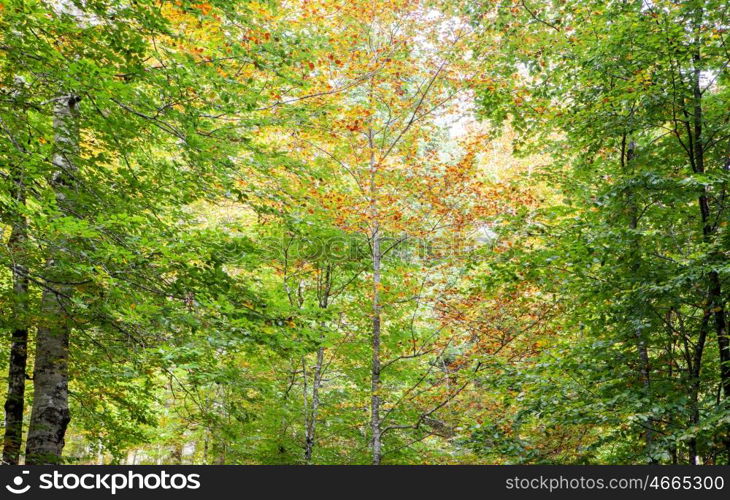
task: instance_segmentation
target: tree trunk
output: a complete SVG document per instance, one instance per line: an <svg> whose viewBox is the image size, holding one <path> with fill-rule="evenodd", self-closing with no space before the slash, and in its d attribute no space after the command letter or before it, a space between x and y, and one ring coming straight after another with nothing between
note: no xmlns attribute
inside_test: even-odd
<svg viewBox="0 0 730 500"><path fill-rule="evenodd" d="M381 333L381 307L380 303L381 265L380 230L378 222L377 192L376 175L377 171L375 159L375 154L372 128L368 133L370 156L370 204L372 253L373 287L372 310L372 328L371 337L372 353L371 376L371 421L372 443L372 465L380 465L382 456L380 409L381 367L380 353Z"/></svg>
<svg viewBox="0 0 730 500"><path fill-rule="evenodd" d="M726 318L725 305L722 299L722 292L721 283L717 271L711 271L709 276L710 280L710 296L712 300L712 309L715 322L715 326L720 358L720 374L723 393L724 398L730 398L730 341L728 337Z"/></svg>
<svg viewBox="0 0 730 500"><path fill-rule="evenodd" d="M701 379L702 359L708 331L711 309L708 308L704 314L697 342L696 342L692 356L688 356L688 368L690 375L690 392L691 412L690 421L693 426L698 426L700 422L700 417L699 398ZM697 465L697 458L698 454L697 443L697 439L693 436L688 442L690 456L688 461L692 465Z"/></svg>
<svg viewBox="0 0 730 500"><path fill-rule="evenodd" d="M308 465L311 461L316 435L316 430L319 406L320 406L320 390L323 376L325 348L321 344L317 351L315 368L313 377L312 398L311 410L306 411L306 365L304 368L305 402L306 421L305 448L304 459ZM332 284L332 266L329 262L324 269L324 275L318 287L318 304L320 309L324 310L328 308ZM326 327L325 321L319 325L323 331ZM325 341L325 335L320 335L320 342Z"/></svg>
<svg viewBox="0 0 730 500"><path fill-rule="evenodd" d="M713 270L708 273L710 306L713 314L716 335L718 343L720 359L720 375L724 398L730 397L730 341L728 337L725 306L722 294L722 287L718 271ZM704 151L705 147L702 135L702 125L703 115L701 99L699 59L699 53L695 57L696 68L693 82L694 104L694 172L699 173L705 173ZM702 224L703 237L706 243L711 245L716 228L712 221L709 201L706 189L703 185L698 201Z"/></svg>
<svg viewBox="0 0 730 500"><path fill-rule="evenodd" d="M725 308L725 302L722 295L722 286L718 272L712 269L708 276L709 285L708 290L708 297L715 324L715 334L717 338L717 345L720 356L720 380L724 398L730 398L730 338L728 338L727 323ZM703 111L702 106L702 90L700 86L700 80L702 72L700 51L698 47L693 57L694 72L692 80L692 90L694 105L693 113L694 143L694 171L701 174L705 173L705 141L702 134ZM708 245L712 245L716 229L710 217L710 204L707 193L707 188L703 186L698 200L702 222L702 233L705 241ZM730 437L726 437L724 443L730 461ZM715 255L718 259L722 259L720 255ZM699 22L697 27L699 31Z"/></svg>
<svg viewBox="0 0 730 500"><path fill-rule="evenodd" d="M309 410L306 428L305 453L304 457L306 463L310 463L312 456L315 439L316 427L319 405L319 389L321 385L322 372L324 356L324 347L320 347L317 352L316 362L313 379L312 396L311 410Z"/></svg>
<svg viewBox="0 0 730 500"><path fill-rule="evenodd" d="M60 463L66 429L70 419L68 400L68 351L70 327L68 309L73 291L73 286L64 283L63 271L58 259L51 255L46 262L45 275L52 278L53 288L48 287L42 292L41 311L43 322L38 328L34 372L34 397L26 447L26 464ZM54 112L55 153L52 161L56 169L50 181L54 189L59 211L65 215L76 215L73 199L69 197L73 188L75 169L73 159L78 153L78 112L76 106L79 100L77 96L60 96L56 101ZM60 257L68 251L68 241L57 241L53 251Z"/></svg>
<svg viewBox="0 0 730 500"><path fill-rule="evenodd" d="M5 428L3 454L3 463L13 465L18 465L22 439L25 387L27 356L28 330L26 313L28 289L29 284L26 267L22 264L25 244L27 240L27 222L23 214L16 214L12 223L12 229L8 244L14 262L12 272L14 295L14 302L12 341L10 352L8 375L8 387L5 405ZM17 205L21 206L25 204L24 188L21 176L14 179L15 198Z"/></svg>
<svg viewBox="0 0 730 500"><path fill-rule="evenodd" d="M28 230L26 217L23 211L26 204L26 182L22 165L27 153L22 143L30 138L24 137L19 141L11 139L20 156L17 162L11 162L9 176L10 185L9 194L14 203L7 221L11 228L11 232L8 242L8 248L11 259L12 283L14 292L12 311L12 333L8 373L8 386L5 404L5 429L3 449L3 464L18 465L22 441L28 337L28 295L29 281L26 254L27 250ZM26 82L19 77L14 80L18 88L12 95L20 100L16 109L25 109L23 101Z"/></svg>
<svg viewBox="0 0 730 500"><path fill-rule="evenodd" d="M381 308L379 299L380 277L380 238L377 224L373 231L373 295L372 346L371 387L371 420L372 442L372 459L373 465L379 465L382 457L382 450L380 420L380 395L381 381L380 377L381 367L380 355L381 327Z"/></svg>
<svg viewBox="0 0 730 500"><path fill-rule="evenodd" d="M730 398L730 339L728 335L725 306L720 278L717 270L710 270L708 277L708 294L710 309L713 315L716 336L718 345L720 366L720 379L724 398ZM703 135L703 112L701 83L702 61L699 42L698 42L693 58L693 75L692 82L693 104L693 169L695 173L705 174L705 160L704 156L706 145ZM711 219L710 206L706 187L703 185L698 201L702 223L703 240L709 245L713 244L713 237L716 232L716 228ZM699 40L701 30L702 8L698 9L694 27ZM730 460L730 435L726 435L723 439L729 462ZM719 255L712 255L719 259L723 258Z"/></svg>

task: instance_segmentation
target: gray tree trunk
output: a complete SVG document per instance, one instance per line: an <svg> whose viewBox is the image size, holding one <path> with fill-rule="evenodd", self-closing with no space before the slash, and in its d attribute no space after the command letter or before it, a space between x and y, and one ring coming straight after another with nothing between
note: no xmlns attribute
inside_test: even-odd
<svg viewBox="0 0 730 500"><path fill-rule="evenodd" d="M52 278L53 288L49 287L43 291L41 302L42 323L38 327L36 346L34 374L34 398L26 446L26 464L60 463L66 429L70 419L68 400L68 353L70 325L68 308L74 287L64 283L63 272L56 257L52 253L46 262L45 275ZM55 153L53 159L55 170L50 181L54 189L58 208L63 215L75 215L73 198L69 197L73 188L76 169L74 159L78 153L78 111L76 106L79 100L77 96L70 95L57 98L54 110ZM68 250L68 241L56 241L53 251L59 257Z"/></svg>
<svg viewBox="0 0 730 500"><path fill-rule="evenodd" d="M378 220L377 193L375 151L372 128L368 132L370 155L370 186L369 190L370 200L370 215L372 219L371 230L372 256L372 267L373 273L372 284L373 288L372 309L372 326L371 339L372 353L371 376L371 407L372 461L373 465L379 465L382 457L382 438L380 414L381 364L380 354L381 332L381 311L380 296L381 274L381 261L382 255L380 246L381 238Z"/></svg>
<svg viewBox="0 0 730 500"><path fill-rule="evenodd" d="M313 379L311 410L307 411L306 406L306 365L303 370L305 390L305 413L306 417L305 434L305 450L304 457L307 464L311 463L316 436L316 431L318 412L320 405L320 390L322 383L325 350L324 346L320 346L317 351ZM328 263L325 268L321 283L318 289L319 293L318 302L319 308L323 310L328 308L332 284L332 265ZM323 330L326 326L323 321L320 326ZM322 335L319 341L324 341L324 335Z"/></svg>
<svg viewBox="0 0 730 500"><path fill-rule="evenodd" d="M304 457L306 463L310 463L312 457L315 440L316 430L316 426L320 401L319 400L319 390L321 385L324 354L324 347L320 347L317 352L315 368L313 378L312 397L311 408L309 412L306 424L305 445L305 453Z"/></svg>

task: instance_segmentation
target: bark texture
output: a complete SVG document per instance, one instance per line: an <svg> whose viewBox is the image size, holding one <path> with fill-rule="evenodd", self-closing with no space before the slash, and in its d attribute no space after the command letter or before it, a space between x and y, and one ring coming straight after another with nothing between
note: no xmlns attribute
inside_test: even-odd
<svg viewBox="0 0 730 500"><path fill-rule="evenodd" d="M381 362L380 355L381 333L381 310L380 297L381 275L381 261L382 257L380 228L378 223L377 186L376 178L377 168L375 157L375 148L372 128L368 133L370 153L370 214L372 221L371 241L372 251L372 269L373 273L372 284L373 288L372 309L372 328L371 337L372 353L371 376L371 422L372 444L372 465L379 465L382 458L382 438L380 414Z"/></svg>
<svg viewBox="0 0 730 500"><path fill-rule="evenodd" d="M703 8L698 8L695 15L694 28L697 38L696 48L693 57L692 94L692 124L690 133L689 150L690 161L694 172L701 174L706 173L705 153L710 141L704 137L704 123L703 92L701 86L703 60L701 50L701 36L703 16ZM708 273L708 304L714 320L714 327L718 346L720 366L720 381L724 399L730 398L730 338L728 334L726 310L721 280L718 272L714 269ZM707 187L703 185L698 200L702 225L703 238L709 247L713 246L717 231L716 217L714 222L711 212L711 205ZM730 434L723 437L728 459L730 461ZM715 250L712 256L715 261L722 262L724 257Z"/></svg>
<svg viewBox="0 0 730 500"><path fill-rule="evenodd" d="M74 287L65 282L61 261L68 252L69 241L57 241L45 265L45 275L52 278L52 286L44 289L41 301L42 322L38 328L35 354L34 381L34 398L26 446L26 464L51 464L60 462L63 449L66 429L70 419L68 400L68 352L70 328L69 306ZM54 110L55 153L53 158L54 170L50 182L54 189L58 207L62 215L73 216L79 214L75 206L73 193L76 169L74 161L78 153L78 96L68 95L57 98Z"/></svg>
<svg viewBox="0 0 730 500"><path fill-rule="evenodd" d="M305 448L305 453L304 457L306 463L310 463L312 458L316 434L316 426L320 402L319 391L321 385L324 356L324 347L320 347L317 351L316 361L313 378L312 397L311 406L306 423Z"/></svg>
<svg viewBox="0 0 730 500"><path fill-rule="evenodd" d="M5 431L3 443L3 463L16 466L19 462L22 439L28 340L28 295L29 281L26 255L28 235L27 219L24 210L26 202L26 182L22 159L11 165L9 174L10 194L13 204L6 221L11 226L11 233L8 242L8 248L12 261L11 266L14 300L12 312L12 333L8 372L8 385L5 406ZM17 89L12 95L20 100L19 109L25 108L22 101L26 84L22 78L16 78ZM28 153L20 140L11 139L20 158L25 158Z"/></svg>
<svg viewBox="0 0 730 500"><path fill-rule="evenodd" d="M27 237L27 227L25 217L17 214L13 219L11 235L8 243L9 249L15 261L12 271L13 287L15 299L12 338L9 361L7 397L4 407L5 413L5 430L3 448L3 462L12 465L17 465L19 461L22 437L27 357L28 329L26 321L26 312L28 289L29 284L26 267L22 263L25 244ZM17 178L15 184L17 205L21 205L25 203L23 191L22 178Z"/></svg>

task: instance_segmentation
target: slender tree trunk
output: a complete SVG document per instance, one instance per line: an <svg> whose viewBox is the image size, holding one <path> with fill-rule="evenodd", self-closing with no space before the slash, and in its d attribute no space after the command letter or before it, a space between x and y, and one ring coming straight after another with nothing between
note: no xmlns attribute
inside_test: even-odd
<svg viewBox="0 0 730 500"><path fill-rule="evenodd" d="M667 336L668 342L666 350L668 360L670 360L667 366L667 376L666 380L670 382L674 382L674 373L675 373L673 360L675 359L675 332L672 326L674 308L670 307L666 314ZM678 464L678 447L675 441L668 446L668 447L671 458L671 464L676 465ZM672 429L675 425L675 414L671 414L667 416L667 427ZM685 334L684 329L682 329L681 334L683 337Z"/></svg>
<svg viewBox="0 0 730 500"><path fill-rule="evenodd" d="M651 388L650 363L647 346L645 341L643 332L636 331L637 343L640 365L640 371L642 384L647 397L651 402ZM650 418L647 427L644 431L645 449L648 459L650 463L656 463L656 461L652 456L654 433L652 428L654 421Z"/></svg>
<svg viewBox="0 0 730 500"><path fill-rule="evenodd" d="M380 229L378 221L377 192L376 176L377 170L373 137L373 130L369 129L368 133L370 156L369 164L370 168L370 185L369 190L370 202L372 260L373 277L372 282L373 289L372 308L372 326L371 339L372 353L371 376L371 418L372 448L372 465L379 465L382 457L381 427L380 414L381 363L380 354L381 332L381 311L380 296L381 274L381 240Z"/></svg>
<svg viewBox="0 0 730 500"><path fill-rule="evenodd" d="M22 144L28 137L24 137L19 141L12 139L15 148L20 155L18 162L11 162L9 175L10 187L10 195L14 204L7 221L11 228L11 232L8 242L8 248L12 261L11 265L13 290L12 325L12 333L8 373L8 386L5 404L5 428L3 452L3 464L18 465L22 441L28 337L28 295L29 283L26 253L28 236L27 220L23 210L26 204L26 182L22 165L27 152ZM14 81L18 88L12 95L19 100L16 109L25 109L24 96L27 82L18 76Z"/></svg>
<svg viewBox="0 0 730 500"><path fill-rule="evenodd" d="M304 457L306 463L310 463L312 456L315 440L316 430L316 426L320 401L319 400L319 391L321 384L324 355L324 347L320 347L317 351L316 363L313 378L312 397L311 408L308 414L306 429L305 452Z"/></svg>
<svg viewBox="0 0 730 500"><path fill-rule="evenodd" d="M317 351L313 379L311 410L307 412L305 442L305 450L304 457L307 464L311 463L316 436L316 431L318 412L320 405L320 390L322 383L325 348L321 344ZM329 262L325 267L323 277L320 273L321 280L318 286L318 302L319 308L323 310L328 308L332 286L332 266ZM323 331L326 326L325 322L321 322L320 327ZM321 334L320 341L325 341L325 336ZM305 385L306 387L306 367L304 371ZM306 405L306 388L305 390L305 407Z"/></svg>
<svg viewBox="0 0 730 500"><path fill-rule="evenodd" d="M720 357L720 373L723 396L727 399L730 398L730 342L728 335L725 306L722 296L722 288L719 276L716 271L711 271L709 276L710 280L710 296L712 300L712 308L717 339Z"/></svg>
<svg viewBox="0 0 730 500"><path fill-rule="evenodd" d="M718 272L713 270L708 273L710 306L713 316L720 357L720 375L724 398L730 397L730 340L728 336L725 304L722 293L722 286ZM694 104L694 170L698 173L705 173L705 167L704 152L705 146L702 134L703 113L701 100L702 96L700 86L700 68L696 67L693 82ZM706 243L711 244L716 228L711 219L710 203L706 189L703 185L698 202L701 216L703 236ZM699 53L695 58L695 64L699 66Z"/></svg>
<svg viewBox="0 0 730 500"><path fill-rule="evenodd" d="M719 273L713 269L708 273L708 294L710 309L713 315L716 336L718 345L720 366L720 379L724 398L730 398L730 340L728 334L725 305ZM702 174L706 170L704 157L706 145L703 133L703 112L701 83L702 63L700 48L701 24L703 12L699 7L694 27L699 38L693 58L693 73L692 82L693 104L693 166L694 172ZM713 237L716 232L716 228L711 219L710 205L706 187L703 184L698 201L702 223L703 240L709 245L713 244ZM726 435L723 439L729 462L730 460L730 435ZM718 254L712 257L721 258Z"/></svg>
<svg viewBox="0 0 730 500"><path fill-rule="evenodd" d="M690 423L694 426L699 425L700 419L699 398L701 379L702 359L708 331L710 318L710 309L707 309L703 316L699 334L697 341L694 347L694 351L687 359L690 376L690 396L691 410ZM692 437L688 442L690 456L689 461L691 465L697 465L698 450L696 437Z"/></svg>
<svg viewBox="0 0 730 500"><path fill-rule="evenodd" d="M29 283L27 273L27 268L23 265L25 249L27 238L27 222L24 215L16 213L13 218L11 233L8 244L10 252L14 261L12 271L14 298L14 316L8 375L8 387L5 405L5 428L3 454L3 462L7 464L18 465L22 439L28 337L27 314L27 300ZM22 207L25 203L25 198L23 180L21 175L17 175L13 181L14 197L18 207Z"/></svg>
<svg viewBox="0 0 730 500"><path fill-rule="evenodd" d="M63 273L55 256L50 255L45 268L46 275L53 278L53 290L49 287L42 292L41 311L43 322L38 328L36 344L34 375L34 396L26 447L26 463L31 464L59 463L62 454L66 429L70 419L68 400L68 352L70 328L68 310L73 287L64 283ZM78 153L78 112L76 106L79 100L77 96L60 96L56 101L54 112L55 152L53 162L56 169L51 178L51 183L54 188L58 207L62 214L75 214L74 203L70 197L74 182L75 168L73 160ZM68 250L68 241L57 241L54 250L59 257Z"/></svg>
<svg viewBox="0 0 730 500"><path fill-rule="evenodd" d="M381 307L379 298L380 278L380 240L379 229L376 223L373 232L373 304L372 337L371 396L371 420L372 442L372 457L373 465L379 465L382 457L381 429L380 416L381 363L380 356L381 330Z"/></svg>

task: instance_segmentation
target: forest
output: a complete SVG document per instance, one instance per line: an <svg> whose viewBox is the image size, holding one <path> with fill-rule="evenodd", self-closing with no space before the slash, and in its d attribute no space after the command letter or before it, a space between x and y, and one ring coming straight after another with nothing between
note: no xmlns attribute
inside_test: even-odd
<svg viewBox="0 0 730 500"><path fill-rule="evenodd" d="M730 464L730 74L730 2L712 0L0 0L0 370L8 380L0 389L4 410L3 464L568 464Z"/></svg>

